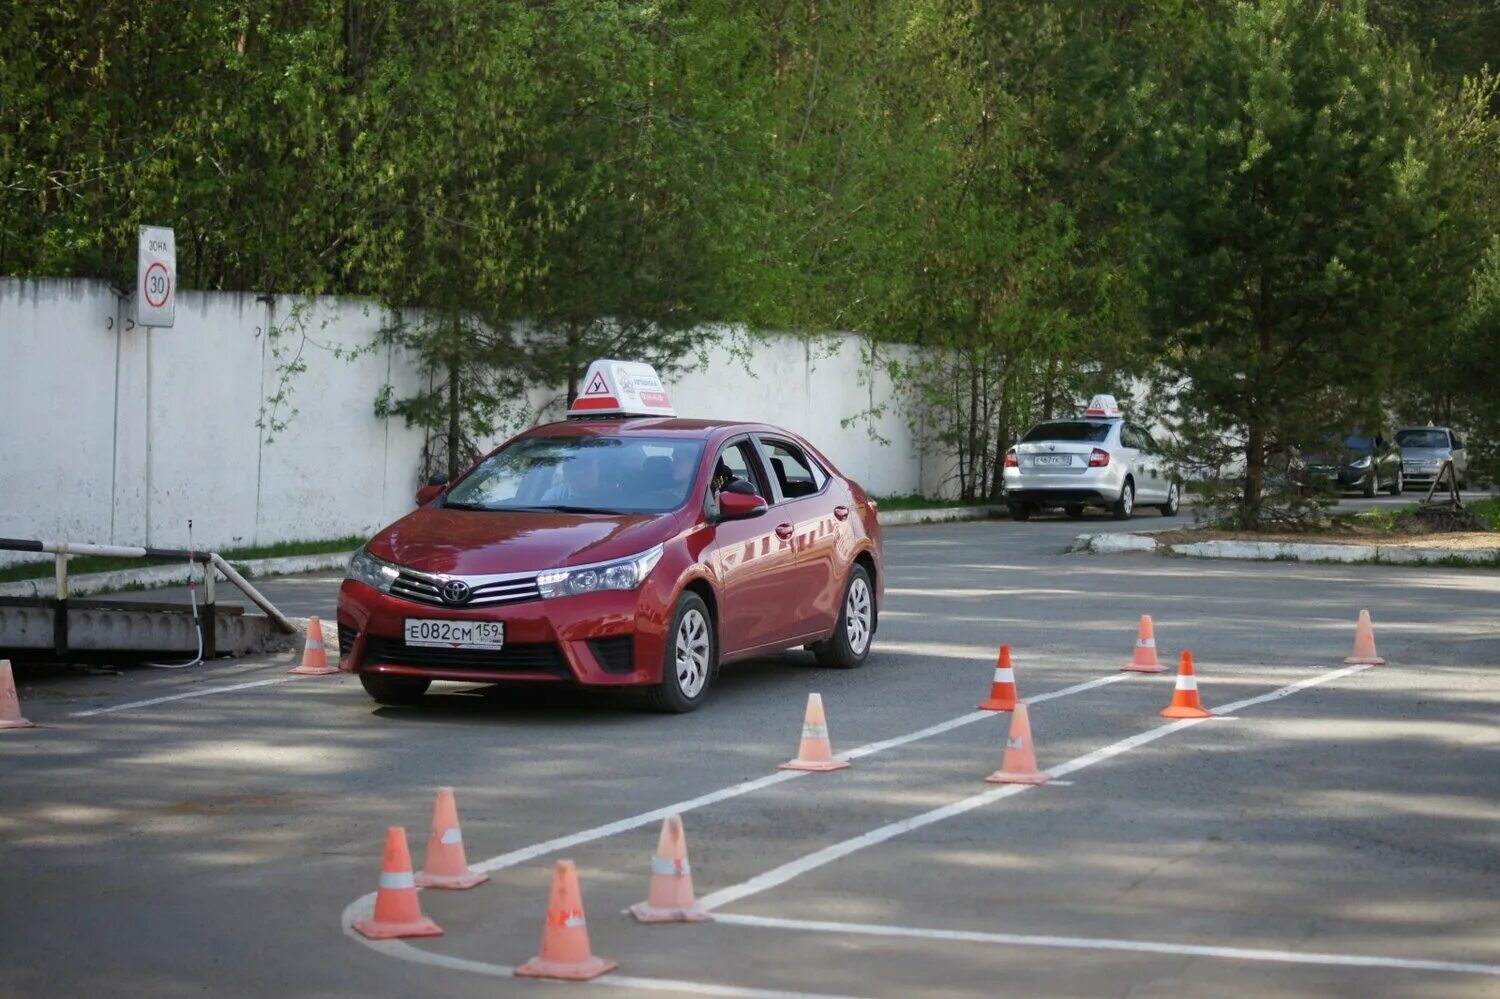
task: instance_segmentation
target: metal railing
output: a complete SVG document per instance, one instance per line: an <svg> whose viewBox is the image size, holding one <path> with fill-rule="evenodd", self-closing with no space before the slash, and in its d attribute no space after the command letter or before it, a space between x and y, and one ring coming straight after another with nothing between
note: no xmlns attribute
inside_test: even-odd
<svg viewBox="0 0 1500 999"><path fill-rule="evenodd" d="M210 658L216 653L215 583L217 570L270 618L283 633L295 634L297 629L273 604L217 553L191 550L0 538L0 550L53 554L55 589L54 644L59 654L67 650L67 605L69 598L68 558L75 554L125 559L148 558L179 560L201 565L205 615L202 622L204 655Z"/></svg>

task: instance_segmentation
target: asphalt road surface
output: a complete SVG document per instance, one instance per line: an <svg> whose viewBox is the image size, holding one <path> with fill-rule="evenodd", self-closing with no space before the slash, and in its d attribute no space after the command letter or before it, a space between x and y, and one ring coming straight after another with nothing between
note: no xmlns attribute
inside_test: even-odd
<svg viewBox="0 0 1500 999"><path fill-rule="evenodd" d="M507 970L536 954L554 860L577 861L594 949L621 966L589 989L615 995L1100 996L1500 996L1500 623L1500 574L1488 571L1061 554L1080 529L1147 529L1161 522L1144 515L1132 522L1045 520L890 529L888 595L872 659L860 671L824 671L799 652L726 669L703 710L681 718L651 715L616 697L447 685L412 709L377 708L351 677L285 679L286 658L110 676L24 671L22 706L40 730L0 733L0 995L549 995L559 986L510 979ZM469 859L493 878L471 892L422 892L422 906L447 932L441 938L370 945L345 930L375 887L387 825L405 824L419 865L437 786L455 787ZM620 911L644 897L662 813L683 813L698 894L720 917L709 923L642 927ZM1059 773L1053 784L1018 791L982 780L999 766L1009 715L977 715L1000 642L1010 643L1042 766ZM1231 707L1232 720L1169 724L1157 715L1172 696L1173 677L1124 674L1140 613L1153 614L1164 661L1192 648L1206 704ZM822 692L835 751L853 751L853 766L837 773L787 776L776 767L794 754L807 693ZM265 588L289 613L332 613L335 576L270 580ZM1344 670L1359 609L1370 608L1385 666Z"/></svg>

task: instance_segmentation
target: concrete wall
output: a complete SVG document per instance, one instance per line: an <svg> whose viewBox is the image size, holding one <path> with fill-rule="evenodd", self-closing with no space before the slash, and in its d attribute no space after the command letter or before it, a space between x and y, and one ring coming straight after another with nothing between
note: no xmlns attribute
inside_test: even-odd
<svg viewBox="0 0 1500 999"><path fill-rule="evenodd" d="M367 300L261 298L249 293L181 292L172 329L131 328L132 305L100 281L0 279L0 536L168 546L186 545L189 517L198 546L220 548L371 533L412 507L423 434L373 414L373 399L388 380L402 396L421 385L408 358L384 346L349 360L334 351L370 347L380 314ZM709 349L707 360L670 379L676 406L683 415L772 422L804 434L865 487L881 494L918 492L925 469L921 450L901 413L843 425L893 394L883 372L867 363L858 338L740 337ZM282 367L297 356L306 370L284 377ZM531 401L537 410L559 393L538 392Z"/></svg>

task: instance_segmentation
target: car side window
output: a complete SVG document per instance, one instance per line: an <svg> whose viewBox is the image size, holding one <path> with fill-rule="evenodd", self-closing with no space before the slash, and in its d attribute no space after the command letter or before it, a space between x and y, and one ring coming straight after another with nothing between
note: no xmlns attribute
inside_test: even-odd
<svg viewBox="0 0 1500 999"><path fill-rule="evenodd" d="M1464 446L1460 438L1450 432L1450 437L1451 449L1455 450L1462 449Z"/></svg>
<svg viewBox="0 0 1500 999"><path fill-rule="evenodd" d="M716 502L717 495L733 482L748 482L762 498L769 498L770 494L754 454L753 448L749 438L725 446L719 452L710 481L709 499Z"/></svg>
<svg viewBox="0 0 1500 999"><path fill-rule="evenodd" d="M785 441L763 438L761 442L767 457L781 497L785 499L792 499L813 495L821 491L827 480L827 474L797 446Z"/></svg>

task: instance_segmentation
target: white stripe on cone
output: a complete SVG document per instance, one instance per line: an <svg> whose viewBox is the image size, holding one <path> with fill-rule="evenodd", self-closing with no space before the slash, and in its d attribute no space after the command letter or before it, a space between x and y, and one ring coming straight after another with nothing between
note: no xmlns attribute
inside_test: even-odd
<svg viewBox="0 0 1500 999"><path fill-rule="evenodd" d="M1136 648L1155 648L1156 644L1153 638L1147 638L1145 639L1138 639L1136 643Z"/></svg>
<svg viewBox="0 0 1500 999"><path fill-rule="evenodd" d="M1181 691L1195 691L1199 688L1197 688L1195 676L1189 675L1179 675L1176 680L1175 689Z"/></svg>
<svg viewBox="0 0 1500 999"><path fill-rule="evenodd" d="M651 863L651 871L653 875L680 876L686 876L690 874L690 865L686 859L678 861L672 859L653 856Z"/></svg>
<svg viewBox="0 0 1500 999"><path fill-rule="evenodd" d="M461 829L455 827L443 830L439 841L444 845L456 845L462 843Z"/></svg>
<svg viewBox="0 0 1500 999"><path fill-rule="evenodd" d="M994 680L995 683L1014 683L1014 676L1013 669L1008 667L998 667L995 669Z"/></svg>
<svg viewBox="0 0 1500 999"><path fill-rule="evenodd" d="M381 872L379 879L379 888L389 890L415 889L414 875L411 871L406 872Z"/></svg>
<svg viewBox="0 0 1500 999"><path fill-rule="evenodd" d="M802 736L805 739L824 739L828 738L828 730L826 725L804 725Z"/></svg>

